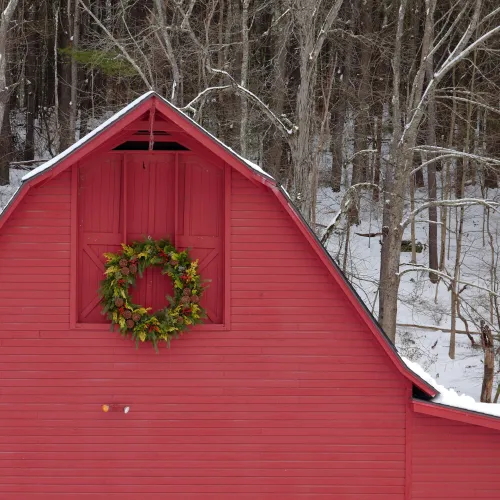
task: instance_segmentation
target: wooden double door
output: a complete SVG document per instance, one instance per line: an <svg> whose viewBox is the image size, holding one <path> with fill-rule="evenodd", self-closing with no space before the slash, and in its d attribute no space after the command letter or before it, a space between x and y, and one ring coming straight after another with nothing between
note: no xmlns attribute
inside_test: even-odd
<svg viewBox="0 0 500 500"><path fill-rule="evenodd" d="M207 323L222 323L224 271L224 164L214 165L191 153L110 153L78 166L78 213L79 227L78 250L78 323L101 323L107 321L100 313L101 309L97 292L104 270L104 253L119 250L122 243L149 237L156 239L167 238L179 249L189 248L191 258L200 260L199 269L202 278L209 280L209 285L202 302L208 313ZM165 296L171 294L172 288L169 278L161 275L159 267L148 270L132 292L135 302L156 309L166 307Z"/></svg>

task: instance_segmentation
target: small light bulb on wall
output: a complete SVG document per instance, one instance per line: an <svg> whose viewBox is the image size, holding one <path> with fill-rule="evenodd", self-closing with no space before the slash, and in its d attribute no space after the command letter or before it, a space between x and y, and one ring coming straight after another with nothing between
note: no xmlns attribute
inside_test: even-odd
<svg viewBox="0 0 500 500"><path fill-rule="evenodd" d="M109 412L110 408L110 406L105 404L103 405L102 406L102 411L106 413Z"/></svg>
<svg viewBox="0 0 500 500"><path fill-rule="evenodd" d="M130 407L129 406L125 406L123 410L123 411L126 415L130 410Z"/></svg>

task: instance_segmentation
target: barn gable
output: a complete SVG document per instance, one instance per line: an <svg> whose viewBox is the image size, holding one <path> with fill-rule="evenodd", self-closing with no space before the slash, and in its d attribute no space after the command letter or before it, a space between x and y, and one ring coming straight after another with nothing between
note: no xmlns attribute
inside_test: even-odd
<svg viewBox="0 0 500 500"><path fill-rule="evenodd" d="M496 498L494 478L476 489L473 479L463 488L461 478L482 476L486 462L467 463L467 454L498 456L497 435L483 424L498 429L500 420L447 409L441 405L412 398L415 385L429 396L436 392L404 366L383 334L282 190L270 177L232 152L155 94L149 92L65 153L30 174L0 220L0 451L0 500L51 500L55 498L136 500L145 496L191 500L341 498L351 499L470 498L475 491L488 500ZM132 342L110 331L100 317L95 288L102 270L102 252L130 239L145 236L169 237L180 247L190 246L212 281L206 304L210 318L158 356L149 345L136 349ZM155 306L169 286L152 273L139 282L136 299ZM466 432L472 434L456 448L455 442ZM102 404L114 409L105 414ZM452 457L457 448L464 456ZM477 424L471 432L467 422Z"/></svg>
<svg viewBox="0 0 500 500"><path fill-rule="evenodd" d="M216 206L222 192L227 197L231 191L229 177L223 174L226 165L250 181L264 186L271 191L307 241L399 371L427 395L434 397L436 390L407 368L374 319L279 185L260 168L239 156L154 92L148 92L108 120L69 149L25 176L21 188L0 216L0 228L7 221L17 205L29 191L64 172L73 171L70 191L78 194L79 201L76 206L65 205L74 225L78 222L78 234L72 234L73 245L79 244L79 253L71 263L72 285L71 323L75 327L105 322L99 312L96 290L102 271L102 252L114 249L123 241L142 236L168 234L179 247L194 247L194 256L209 261L210 267L207 278L212 280L208 298L209 322L215 325L229 324L229 308L223 305L229 294L229 279L224 275L223 248L229 238L229 226L222 235L222 227L229 224L222 204L215 210L203 208ZM202 221L200 226L213 228L211 235L186 233L181 235L184 214L191 210L210 214L211 220ZM206 172L206 179L200 179L198 188L205 199L191 207L182 205L185 200L197 200L196 186L189 182L189 172L199 168L201 158L212 166ZM155 306L152 297L162 295L151 292L160 286L159 276L150 276L137 291L139 301ZM161 211L169 213L171 218L162 222L163 227L141 226L140 220L152 221L148 215ZM81 217L85 211L85 221L95 220L96 228L86 226ZM154 154L149 164L145 159L150 148ZM157 155L160 151L167 152L162 163ZM92 183L106 188L99 191L92 189ZM79 279L76 273L84 273L85 280ZM179 160L186 163L179 168ZM202 189L208 181L209 189Z"/></svg>

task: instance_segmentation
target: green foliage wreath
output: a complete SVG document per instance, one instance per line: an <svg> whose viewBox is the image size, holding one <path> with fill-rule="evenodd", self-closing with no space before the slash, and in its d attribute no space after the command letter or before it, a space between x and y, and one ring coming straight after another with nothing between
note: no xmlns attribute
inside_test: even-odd
<svg viewBox="0 0 500 500"><path fill-rule="evenodd" d="M125 336L130 335L137 343L150 341L157 351L158 342L164 340L169 347L171 339L180 335L192 325L199 324L206 315L204 310L199 303L204 290L201 278L197 271L198 261L191 261L187 251L178 251L167 239L157 240L148 239L134 242L130 245L122 244L122 251L117 253L106 253L105 276L99 291L103 307L102 312L112 323L112 331L117 325L120 332ZM151 266L162 267L162 274L167 275L173 280L174 296L167 296L168 306L152 314L150 309L133 303L128 288L136 285L137 276L142 277L144 270Z"/></svg>

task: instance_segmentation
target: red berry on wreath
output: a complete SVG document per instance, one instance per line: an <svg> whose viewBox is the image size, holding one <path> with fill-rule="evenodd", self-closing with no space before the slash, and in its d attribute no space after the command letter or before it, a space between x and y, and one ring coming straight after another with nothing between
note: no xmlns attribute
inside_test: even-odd
<svg viewBox="0 0 500 500"><path fill-rule="evenodd" d="M119 279L118 281L118 285L123 286L125 283L126 282L122 279Z"/></svg>
<svg viewBox="0 0 500 500"><path fill-rule="evenodd" d="M117 297L119 298L116 298L114 302L116 307L122 307L124 304L124 300L125 299Z"/></svg>
<svg viewBox="0 0 500 500"><path fill-rule="evenodd" d="M128 267L124 267L120 270L122 274L122 275L126 276L130 274L130 269Z"/></svg>
<svg viewBox="0 0 500 500"><path fill-rule="evenodd" d="M132 316L133 321L137 323L138 322L139 322L141 318L140 314L136 313L135 312Z"/></svg>
<svg viewBox="0 0 500 500"><path fill-rule="evenodd" d="M127 320L132 318L132 312L129 310L125 310L122 315L123 315L124 318L127 319Z"/></svg>
<svg viewBox="0 0 500 500"><path fill-rule="evenodd" d="M131 264L129 267L130 272L133 274L135 274L136 273L138 269L136 265L135 264Z"/></svg>
<svg viewBox="0 0 500 500"><path fill-rule="evenodd" d="M119 262L120 267L126 267L128 265L128 261L125 259L121 259Z"/></svg>
<svg viewBox="0 0 500 500"><path fill-rule="evenodd" d="M133 329L135 325L135 322L131 319L130 319L126 321L126 325L128 329Z"/></svg>

